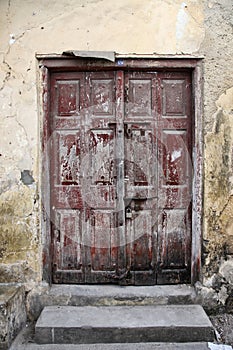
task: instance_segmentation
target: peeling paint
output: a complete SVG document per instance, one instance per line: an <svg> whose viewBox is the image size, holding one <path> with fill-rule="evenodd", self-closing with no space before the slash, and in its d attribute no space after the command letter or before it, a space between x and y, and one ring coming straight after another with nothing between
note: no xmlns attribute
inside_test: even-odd
<svg viewBox="0 0 233 350"><path fill-rule="evenodd" d="M204 286L216 293L216 303L210 302L210 299L205 300L205 304L212 310L222 308L226 306L229 295L231 295L233 286L230 272L233 268L233 262L232 258L233 252L233 198L232 191L233 187L232 176L233 125L232 120L233 96L233 88L229 88L217 99L216 104L217 110L213 117L214 121L212 131L206 134L205 141L205 194L204 237L208 240L205 249L205 258L203 262L204 282ZM205 293L203 288L201 294Z"/></svg>
<svg viewBox="0 0 233 350"><path fill-rule="evenodd" d="M171 155L171 162L173 162L179 158L181 157L182 153L182 149L177 149L179 150L174 150L172 154Z"/></svg>
<svg viewBox="0 0 233 350"><path fill-rule="evenodd" d="M206 219L205 232L206 237L209 241L209 255L207 263L209 267L210 271L215 269L218 265L220 257L227 254L232 254L233 238L232 230L233 214L233 198L232 193L233 184L231 180L232 172L232 158L233 136L232 116L233 100L233 89L231 88L217 99L216 105L218 109L215 115L215 123L212 132L206 135L206 160L205 165L206 169L205 174L206 191L205 206L206 210L205 215Z"/></svg>

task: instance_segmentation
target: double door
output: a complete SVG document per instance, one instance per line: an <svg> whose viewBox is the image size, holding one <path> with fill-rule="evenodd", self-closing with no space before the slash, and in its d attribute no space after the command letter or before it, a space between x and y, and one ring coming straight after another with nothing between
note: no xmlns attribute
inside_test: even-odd
<svg viewBox="0 0 233 350"><path fill-rule="evenodd" d="M192 180L191 165L191 78L189 72L159 72L108 70L53 73L51 77L50 130L50 184L52 259L53 283L113 283L143 285L178 283L188 283L190 279L191 233L191 184Z"/></svg>

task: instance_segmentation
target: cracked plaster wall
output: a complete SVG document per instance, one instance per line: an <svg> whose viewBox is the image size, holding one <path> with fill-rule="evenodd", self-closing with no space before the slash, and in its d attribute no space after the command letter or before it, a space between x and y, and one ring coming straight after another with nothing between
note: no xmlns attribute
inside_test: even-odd
<svg viewBox="0 0 233 350"><path fill-rule="evenodd" d="M204 206L203 277L203 286L200 290L203 298L203 302L209 310L226 308L229 312L233 312L233 280L232 276L233 266L233 63L233 2L228 0L216 1L205 1L204 12L205 16L205 39L201 45L200 50L204 55L204 134Z"/></svg>
<svg viewBox="0 0 233 350"><path fill-rule="evenodd" d="M0 273L0 281L23 281L28 286L41 280L41 241L39 205L40 200L39 172L40 160L39 107L37 102L38 86L37 76L38 70L38 63L35 58L35 53L61 53L66 50L111 50L122 53L193 54L204 55L204 113L205 153L204 166L205 170L204 193L204 263L203 274L205 287L218 292L213 281L213 276L220 276L221 266L226 263L232 266L232 237L233 233L232 220L233 213L232 198L233 183L232 172L233 117L232 112L233 107L232 86L233 66L232 1L176 0L120 0L116 2L105 0L63 0L59 1L1 0L0 5L1 20L0 27L0 99L1 103L0 120L0 177L1 181L0 196ZM30 185L24 185L21 180L21 172L28 170L35 181ZM227 277L223 275L218 288L222 288ZM225 303L227 297L218 298Z"/></svg>

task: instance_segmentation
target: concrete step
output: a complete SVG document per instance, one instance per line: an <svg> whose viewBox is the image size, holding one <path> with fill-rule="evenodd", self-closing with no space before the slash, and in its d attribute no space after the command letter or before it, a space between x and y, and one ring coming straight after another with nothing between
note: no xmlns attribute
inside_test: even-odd
<svg viewBox="0 0 233 350"><path fill-rule="evenodd" d="M87 306L83 307L69 306L52 306L44 308L35 326L35 341L40 344L87 344L110 343L130 343L153 342L205 342L214 340L214 329L203 309L200 305L148 305L144 306Z"/></svg>
<svg viewBox="0 0 233 350"><path fill-rule="evenodd" d="M38 288L29 294L27 300L28 308L31 312L30 317L31 320L37 320L43 308L47 306L56 306L54 305L64 306L68 305L73 306L98 306L139 305L158 305L181 304L194 304L198 303L197 296L194 288L187 285L141 286L129 286L107 285L52 285L51 288L45 285Z"/></svg>
<svg viewBox="0 0 233 350"><path fill-rule="evenodd" d="M11 346L10 350L208 350L212 349L217 350L232 350L232 348L222 347L209 347L207 343L201 342L197 343L134 343L124 344L120 343L116 344L83 344L79 345L67 344L53 344L41 345L29 343L30 344L21 344L16 347L16 343Z"/></svg>
<svg viewBox="0 0 233 350"><path fill-rule="evenodd" d="M38 344L34 343L34 328L33 324L28 324L20 333L15 340L9 350L232 350L232 348L224 345L219 345L211 343L204 342L182 343L153 343L155 342L147 343L129 343L125 344L121 343L111 343L105 344L101 343L95 344Z"/></svg>

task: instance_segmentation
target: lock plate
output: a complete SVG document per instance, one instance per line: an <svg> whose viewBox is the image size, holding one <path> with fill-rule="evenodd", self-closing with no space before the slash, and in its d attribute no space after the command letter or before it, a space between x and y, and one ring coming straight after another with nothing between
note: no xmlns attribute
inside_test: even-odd
<svg viewBox="0 0 233 350"><path fill-rule="evenodd" d="M132 219L133 215L132 210L129 206L128 208L127 206L125 214L127 220L128 219Z"/></svg>

